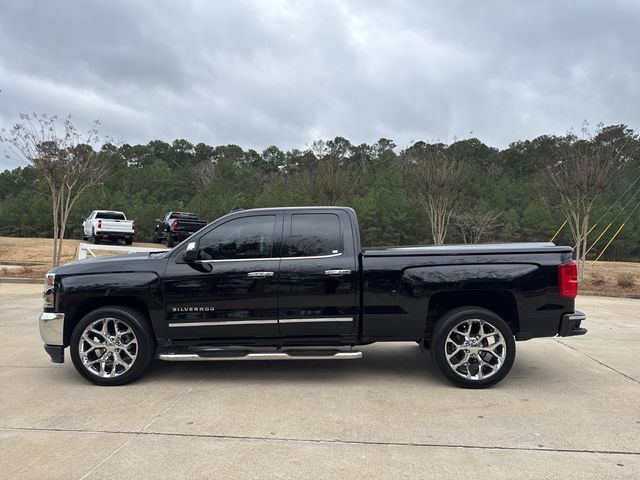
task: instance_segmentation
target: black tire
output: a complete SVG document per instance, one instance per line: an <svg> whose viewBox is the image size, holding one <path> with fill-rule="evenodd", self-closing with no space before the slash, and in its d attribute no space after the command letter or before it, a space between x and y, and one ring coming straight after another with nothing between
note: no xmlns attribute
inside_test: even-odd
<svg viewBox="0 0 640 480"><path fill-rule="evenodd" d="M84 316L75 327L71 336L70 345L71 357L75 368L80 374L94 384L104 386L114 386L127 384L142 376L154 359L156 343L148 319L140 311L122 306L109 306L96 309ZM127 370L111 361L104 365L111 365L111 375L115 372L114 376L104 377L83 363L80 350L80 342L85 329L94 323L105 319L112 319L116 321L122 331L127 327L135 336L135 356ZM105 355L112 359L116 357L113 353L106 351L99 355L88 351L87 360L92 361ZM125 353L118 353L118 358L126 358ZM114 343L109 348L118 348ZM94 336L93 340L99 339L101 336ZM94 349L101 352L106 349ZM118 373L118 367L123 371ZM129 354L128 359L133 358ZM124 346L119 349L124 350Z"/></svg>
<svg viewBox="0 0 640 480"><path fill-rule="evenodd" d="M128 245L132 245L133 241L133 239L131 238L127 238L129 239L125 239L125 244Z"/></svg>
<svg viewBox="0 0 640 480"><path fill-rule="evenodd" d="M454 309L444 314L439 320L435 328L431 343L432 357L442 373L453 383L464 388L485 388L497 384L508 374L514 363L516 348L513 332L503 319L495 313L484 308L469 306ZM451 358L452 366L447 359L447 354L455 353ZM482 333L489 335L485 339L478 341ZM459 332L469 329L469 334L465 335ZM504 346L499 343L501 335ZM490 348L493 344L495 355ZM464 342L468 337L471 342Z"/></svg>
<svg viewBox="0 0 640 480"><path fill-rule="evenodd" d="M98 244L100 243L100 239L96 236L95 229L92 230L92 235L91 239L93 244Z"/></svg>
<svg viewBox="0 0 640 480"><path fill-rule="evenodd" d="M166 244L168 248L172 248L174 247L176 243L174 238L173 238L171 234L169 234L167 235Z"/></svg>

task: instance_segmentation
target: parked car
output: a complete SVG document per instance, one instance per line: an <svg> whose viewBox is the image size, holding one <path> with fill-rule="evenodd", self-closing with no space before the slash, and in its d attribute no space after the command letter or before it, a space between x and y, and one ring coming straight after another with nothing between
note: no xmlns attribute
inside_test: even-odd
<svg viewBox="0 0 640 480"><path fill-rule="evenodd" d="M123 240L128 246L133 243L135 231L135 222L132 220L128 220L123 212L102 210L94 210L84 221L82 226L83 234L83 240L90 239L93 243L97 244L104 240L114 241Z"/></svg>
<svg viewBox="0 0 640 480"><path fill-rule="evenodd" d="M585 315L573 308L579 282L571 248L545 243L399 248L362 250L355 211L344 207L308 207L242 210L221 217L172 250L95 258L56 267L47 272L44 311L40 317L40 333L53 362L64 362L64 348L69 347L73 364L81 375L98 385L120 385L140 377L154 358L170 361L356 359L363 355L356 347L378 342L416 342L430 350L437 366L448 379L462 387L483 388L501 381L513 366L517 341L540 337L583 335Z"/></svg>
<svg viewBox="0 0 640 480"><path fill-rule="evenodd" d="M206 225L205 221L199 219L197 215L193 213L181 212L168 212L161 221L158 218L153 239L154 243L166 243L168 247L172 247L176 244L184 240L199 230Z"/></svg>

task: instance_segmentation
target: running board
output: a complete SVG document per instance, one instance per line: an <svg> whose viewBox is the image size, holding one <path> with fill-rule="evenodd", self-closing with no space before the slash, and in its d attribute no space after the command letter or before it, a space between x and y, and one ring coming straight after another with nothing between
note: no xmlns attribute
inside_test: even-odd
<svg viewBox="0 0 640 480"><path fill-rule="evenodd" d="M357 359L362 358L362 351L315 350L288 350L281 352L259 352L241 351L237 352L229 351L225 352L221 351L203 351L199 353L162 353L158 355L159 360L172 361L220 361L241 360L245 361L252 360L338 360Z"/></svg>

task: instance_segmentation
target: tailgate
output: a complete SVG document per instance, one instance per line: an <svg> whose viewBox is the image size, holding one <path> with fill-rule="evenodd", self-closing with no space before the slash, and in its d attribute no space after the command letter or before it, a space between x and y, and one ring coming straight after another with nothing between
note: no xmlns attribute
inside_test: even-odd
<svg viewBox="0 0 640 480"><path fill-rule="evenodd" d="M128 233L133 233L133 220L118 220L102 219L97 220L103 225L97 229L101 232Z"/></svg>
<svg viewBox="0 0 640 480"><path fill-rule="evenodd" d="M189 220L177 219L178 226L177 230L187 232L194 233L199 230L206 225L206 222L202 221Z"/></svg>

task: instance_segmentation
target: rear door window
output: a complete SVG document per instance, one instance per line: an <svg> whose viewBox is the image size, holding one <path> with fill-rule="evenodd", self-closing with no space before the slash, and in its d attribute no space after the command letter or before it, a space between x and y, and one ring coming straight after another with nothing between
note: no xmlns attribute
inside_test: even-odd
<svg viewBox="0 0 640 480"><path fill-rule="evenodd" d="M289 257L299 257L320 256L338 254L342 253L343 246L342 235L340 225L340 220L337 215L328 213L314 213L310 214L291 214L291 229L288 238L288 246L287 251Z"/></svg>

